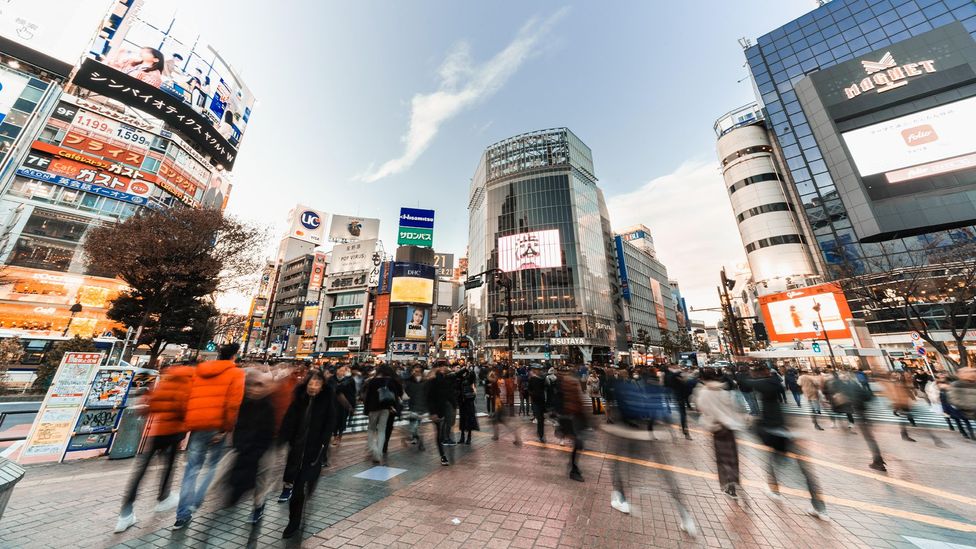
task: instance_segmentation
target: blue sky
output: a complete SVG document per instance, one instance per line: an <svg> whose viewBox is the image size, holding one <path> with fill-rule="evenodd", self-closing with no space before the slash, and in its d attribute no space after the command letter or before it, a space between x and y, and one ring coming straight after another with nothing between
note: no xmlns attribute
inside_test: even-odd
<svg viewBox="0 0 976 549"><path fill-rule="evenodd" d="M402 205L436 209L435 249L462 255L466 246L468 185L481 153L491 143L526 131L567 125L593 149L596 172L609 203L615 228L642 221L653 230L660 256L696 307L715 306L714 287L719 267L745 261L731 211L716 166L712 125L717 116L754 98L744 63L738 37L754 38L815 8L813 0L587 2L313 1L261 2L178 0L181 16L213 23L206 36L240 72L259 100L239 154L229 212L282 227L287 211L298 201L330 212L381 218L381 238L392 251L398 210Z"/></svg>

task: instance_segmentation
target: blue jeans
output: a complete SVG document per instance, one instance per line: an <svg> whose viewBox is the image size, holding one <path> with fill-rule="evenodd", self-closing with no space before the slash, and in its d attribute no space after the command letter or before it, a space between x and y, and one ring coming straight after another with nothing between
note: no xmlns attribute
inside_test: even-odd
<svg viewBox="0 0 976 549"><path fill-rule="evenodd" d="M211 444L212 438L219 433L215 430L193 431L189 437L185 470L180 492L180 497L177 512L177 520L188 519L192 516L191 508L195 509L200 507L216 471L217 465L223 455L226 448L223 440L217 444ZM198 485L197 480L205 463L209 466Z"/></svg>

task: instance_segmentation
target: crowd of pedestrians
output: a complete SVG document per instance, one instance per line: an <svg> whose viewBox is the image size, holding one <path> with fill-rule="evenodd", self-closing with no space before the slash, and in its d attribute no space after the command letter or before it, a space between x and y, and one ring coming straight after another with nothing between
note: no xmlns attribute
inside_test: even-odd
<svg viewBox="0 0 976 549"><path fill-rule="evenodd" d="M779 471L793 461L805 480L810 498L809 514L826 520L826 511L814 471L800 453L783 407L805 408L816 430L823 431L825 419L863 437L872 455L871 468L883 472L887 468L866 411L876 392L865 372L779 369L760 363L722 367L549 367L538 363L465 365L440 361L429 364L327 365L238 363L236 344L220 348L217 360L165 367L145 402L150 418L145 450L136 458L115 530L122 533L137 521L132 507L151 459L159 454L163 462L155 512L177 511L173 530L185 529L213 486L220 490L220 505L233 506L250 493L252 524L261 521L270 491L280 482L279 503L288 503L289 520L281 535L288 539L301 529L305 507L329 458L330 448L340 446L360 403L366 419L368 460L386 465L391 437L397 424L405 431L400 443L424 453L432 436L441 466L452 465L451 446L472 444L472 432L479 431L478 396L482 393L493 440L498 441L504 430L517 447L523 444L522 426L533 425L538 444L548 444L548 434L569 450L568 479L585 482L578 461L590 432L602 429L618 458L613 464L610 506L621 513L630 514L628 471L635 461L649 457L663 466L658 469L677 508L680 528L692 535L698 530L668 463L677 430L691 440L690 420L711 435L721 492L737 502L744 494L740 477L737 439L749 434L767 448L767 496L779 502ZM976 369L966 368L954 375L895 372L874 382L899 420L903 441L915 442L908 429L915 426L914 408L920 398L942 413L949 428L974 441L972 422L976 417ZM171 490L179 449L186 444L185 466L179 492ZM937 447L945 445L932 431L926 430ZM676 418L675 430L654 428L671 422Z"/></svg>

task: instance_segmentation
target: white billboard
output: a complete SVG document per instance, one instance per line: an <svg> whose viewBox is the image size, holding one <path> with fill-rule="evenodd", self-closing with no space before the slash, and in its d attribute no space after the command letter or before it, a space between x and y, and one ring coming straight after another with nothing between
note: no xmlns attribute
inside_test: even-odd
<svg viewBox="0 0 976 549"><path fill-rule="evenodd" d="M332 218L329 233L329 239L335 241L351 241L377 239L378 235L380 220L373 218L368 218L356 216L338 215L333 215Z"/></svg>
<svg viewBox="0 0 976 549"><path fill-rule="evenodd" d="M843 137L861 177L884 173L889 183L894 183L976 167L976 141L973 137L973 129L976 125L976 96L966 99L928 109L862 128L843 133Z"/></svg>
<svg viewBox="0 0 976 549"><path fill-rule="evenodd" d="M2 67L0 67L0 124L6 118L14 104L23 92L27 85L28 81L27 77Z"/></svg>
<svg viewBox="0 0 976 549"><path fill-rule="evenodd" d="M289 232L287 236L293 238L316 244L317 245L323 242L327 217L327 213L298 203L289 213Z"/></svg>
<svg viewBox="0 0 976 549"><path fill-rule="evenodd" d="M56 59L74 66L85 53L107 15L113 0L6 0L0 4L0 36Z"/></svg>
<svg viewBox="0 0 976 549"><path fill-rule="evenodd" d="M331 260L327 263L326 274L369 270L373 270L373 255L376 249L377 239L372 239L340 244L336 244L332 251Z"/></svg>
<svg viewBox="0 0 976 549"><path fill-rule="evenodd" d="M549 230L533 231L498 238L498 264L501 271L509 272L521 270L558 267L562 266L562 255L558 228Z"/></svg>

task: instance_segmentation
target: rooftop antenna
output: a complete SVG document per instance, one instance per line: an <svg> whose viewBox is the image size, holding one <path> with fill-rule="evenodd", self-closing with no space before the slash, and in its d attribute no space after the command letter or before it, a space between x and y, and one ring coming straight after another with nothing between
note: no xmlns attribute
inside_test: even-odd
<svg viewBox="0 0 976 549"><path fill-rule="evenodd" d="M742 37L738 39L739 46L740 45L743 49L747 49L752 46L752 42L750 38Z"/></svg>

